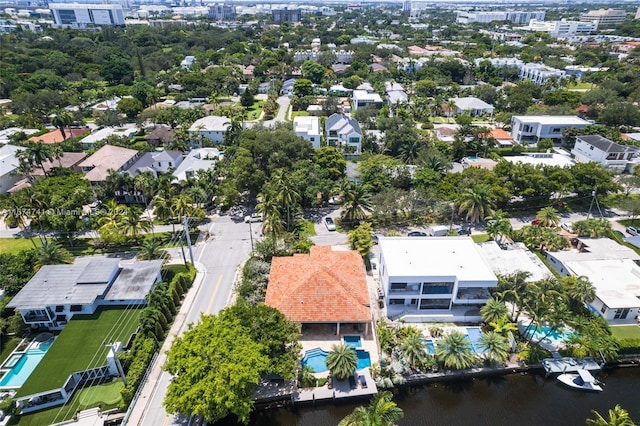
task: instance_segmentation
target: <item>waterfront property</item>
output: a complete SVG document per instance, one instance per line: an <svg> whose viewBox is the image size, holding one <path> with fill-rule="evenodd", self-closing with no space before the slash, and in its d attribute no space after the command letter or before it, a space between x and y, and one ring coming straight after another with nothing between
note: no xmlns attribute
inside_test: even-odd
<svg viewBox="0 0 640 426"><path fill-rule="evenodd" d="M588 307L594 312L600 315L612 324L624 324L635 323L640 307L640 268L636 263L640 257L635 251L608 238L580 238L577 242L575 247L570 250L547 252L547 260L561 275L566 276L574 275L587 277L595 287L596 298L588 303Z"/></svg>
<svg viewBox="0 0 640 426"><path fill-rule="evenodd" d="M43 358L52 344L55 338L51 333L43 333L26 346L26 350L16 350L11 354L0 368L0 372L3 376L0 380L0 389L18 389L23 385Z"/></svg>
<svg viewBox="0 0 640 426"><path fill-rule="evenodd" d="M491 298L489 290L497 285L497 278L480 254L479 250L471 238L466 237L379 237L379 277L387 305L387 315L393 319L399 319L409 322L475 322L481 320L479 309Z"/></svg>
<svg viewBox="0 0 640 426"><path fill-rule="evenodd" d="M143 305L147 295L161 278L160 273L163 260L141 261L126 261L105 256L77 257L72 265L44 265L11 301L7 306L19 312L27 326L34 328L46 328L52 330L62 330L73 316L81 314L93 314L98 307L107 305L118 306Z"/></svg>

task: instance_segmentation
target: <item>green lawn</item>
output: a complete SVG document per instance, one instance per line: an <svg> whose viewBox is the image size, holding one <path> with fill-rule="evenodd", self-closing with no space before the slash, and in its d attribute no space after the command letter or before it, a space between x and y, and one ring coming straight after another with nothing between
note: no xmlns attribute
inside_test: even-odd
<svg viewBox="0 0 640 426"><path fill-rule="evenodd" d="M7 359L14 349L18 346L22 339L18 337L8 337L2 334L2 352L0 352L0 365Z"/></svg>
<svg viewBox="0 0 640 426"><path fill-rule="evenodd" d="M309 113L306 111L292 111L291 113L291 117L292 121L295 117L302 116L309 116Z"/></svg>
<svg viewBox="0 0 640 426"><path fill-rule="evenodd" d="M252 106L247 108L247 120L250 121L256 120L260 117L264 103L264 101L259 100L254 102Z"/></svg>
<svg viewBox="0 0 640 426"><path fill-rule="evenodd" d="M56 407L26 415L20 416L18 422L13 424L18 424L22 426L38 426L61 422L72 419L79 410L83 410L100 406L103 411L117 407L121 401L120 391L124 385L119 379L112 382L89 387L76 392L68 404L60 407Z"/></svg>
<svg viewBox="0 0 640 426"><path fill-rule="evenodd" d="M141 309L128 310L119 307L99 309L95 314L76 316L67 324L47 353L26 382L18 392L16 397L27 395L61 387L71 373L105 365L105 361L108 350L105 344L119 341L126 343L137 327Z"/></svg>
<svg viewBox="0 0 640 426"><path fill-rule="evenodd" d="M565 87L569 90L576 90L593 89L597 88L597 85L593 84L594 83L582 82L577 82L574 84L568 85Z"/></svg>
<svg viewBox="0 0 640 426"><path fill-rule="evenodd" d="M475 243L481 243L486 242L490 240L490 238L488 234L475 234L470 236Z"/></svg>
<svg viewBox="0 0 640 426"><path fill-rule="evenodd" d="M640 327L636 325L629 325L627 326L612 326L611 328L612 334L616 337L620 339L640 339Z"/></svg>
<svg viewBox="0 0 640 426"><path fill-rule="evenodd" d="M35 248L31 241L27 238L15 238L9 237L7 238L0 238L0 253L4 254L6 253L10 254L14 254L19 252L23 250L31 249ZM33 241L38 247L41 246L41 242L37 237Z"/></svg>
<svg viewBox="0 0 640 426"><path fill-rule="evenodd" d="M303 223L303 228L300 232L300 237L308 237L315 236L316 234L314 224L312 221L306 220Z"/></svg>

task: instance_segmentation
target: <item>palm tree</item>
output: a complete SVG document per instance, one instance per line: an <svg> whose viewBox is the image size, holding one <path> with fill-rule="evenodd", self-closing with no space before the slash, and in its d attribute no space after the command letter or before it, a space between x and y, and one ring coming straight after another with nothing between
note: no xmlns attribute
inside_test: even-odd
<svg viewBox="0 0 640 426"><path fill-rule="evenodd" d="M117 228L127 237L136 240L140 237L142 233L151 231L152 225L150 221L145 218L141 218L142 210L137 207L129 207L124 212L124 214L118 216L117 221Z"/></svg>
<svg viewBox="0 0 640 426"><path fill-rule="evenodd" d="M565 293L570 299L579 303L585 303L594 300L595 296L595 287L586 276L574 276L572 275L567 277L563 277L561 281L565 289Z"/></svg>
<svg viewBox="0 0 640 426"><path fill-rule="evenodd" d="M503 301L492 298L493 299L488 300L486 304L481 307L480 313L485 322L490 323L498 320L499 318L504 317L508 314L507 307Z"/></svg>
<svg viewBox="0 0 640 426"><path fill-rule="evenodd" d="M23 151L19 152L17 156L21 159L25 160L32 164L37 164L42 170L45 177L48 176L45 168L44 167L43 163L47 161L53 161L54 158L52 146L39 142L28 142L27 146Z"/></svg>
<svg viewBox="0 0 640 426"><path fill-rule="evenodd" d="M289 176L286 175L283 169L277 169L272 175L270 184L271 191L265 193L265 196L274 196L281 207L283 212L286 212L286 230L290 232L294 227L291 222L291 209L302 199Z"/></svg>
<svg viewBox="0 0 640 426"><path fill-rule="evenodd" d="M170 255L163 249L161 242L155 239L144 241L137 256L137 260L148 260L161 259L166 262L170 259Z"/></svg>
<svg viewBox="0 0 640 426"><path fill-rule="evenodd" d="M485 357L492 363L503 363L509 358L510 346L507 338L494 331L490 331L488 332L482 333L480 340L480 347L485 350Z"/></svg>
<svg viewBox="0 0 640 426"><path fill-rule="evenodd" d="M191 216L194 210L193 204L193 200L188 194L184 193L174 199L171 207L171 211L172 215L180 220L184 217L188 217Z"/></svg>
<svg viewBox="0 0 640 426"><path fill-rule="evenodd" d="M456 111L456 104L454 99L452 98L446 102L446 107L448 111L449 116L449 121L455 115Z"/></svg>
<svg viewBox="0 0 640 426"><path fill-rule="evenodd" d="M361 184L355 183L350 185L341 196L343 203L343 207L342 218L347 222L351 224L364 219L367 215L366 211L371 208L370 194L365 186Z"/></svg>
<svg viewBox="0 0 640 426"><path fill-rule="evenodd" d="M636 426L636 424L631 418L628 412L619 405L617 405L613 408L608 411L609 420L606 419L596 411L592 409L592 413L595 415L595 419L587 419L586 424L590 426Z"/></svg>
<svg viewBox="0 0 640 426"><path fill-rule="evenodd" d="M278 202L277 202L276 198L262 193L261 197L262 201L256 206L256 210L262 215L263 219L262 230L263 234L270 234L272 235L274 247L276 238L284 234L285 230Z"/></svg>
<svg viewBox="0 0 640 426"><path fill-rule="evenodd" d="M495 321L490 322L489 325L493 330L495 332L504 336L508 335L509 332L514 332L518 331L518 327L515 323L510 321L506 315L499 318Z"/></svg>
<svg viewBox="0 0 640 426"><path fill-rule="evenodd" d="M387 391L380 392L373 397L368 407L358 407L350 414L340 421L339 426L395 426L397 421L402 418L404 414L402 409L397 407L396 403L392 401L392 394Z"/></svg>
<svg viewBox="0 0 640 426"><path fill-rule="evenodd" d="M413 369L419 369L421 364L426 360L426 345L424 339L419 332L410 332L402 339L398 347L398 351L403 360Z"/></svg>
<svg viewBox="0 0 640 426"><path fill-rule="evenodd" d="M435 354L436 358L444 367L458 370L468 368L476 364L477 358L472 349L470 342L465 335L457 331L453 331L446 336L435 348Z"/></svg>
<svg viewBox="0 0 640 426"><path fill-rule="evenodd" d="M531 273L526 271L517 271L517 272L499 277L498 281L497 294L502 301L509 302L512 304L512 309L509 316L512 321L516 322L520 314L519 303L520 305L521 296L526 292L527 284L531 276ZM516 309L518 309L517 316L515 313Z"/></svg>
<svg viewBox="0 0 640 426"><path fill-rule="evenodd" d="M499 243L503 242L504 238L510 236L513 230L510 221L506 217L506 213L501 210L497 210L492 216L487 217L487 223L486 230L490 237Z"/></svg>
<svg viewBox="0 0 640 426"><path fill-rule="evenodd" d="M536 215L536 218L539 222L539 226L550 227L557 227L560 221L560 217L559 213L555 208L548 206L540 209Z"/></svg>
<svg viewBox="0 0 640 426"><path fill-rule="evenodd" d="M343 380L347 378L355 372L357 365L357 356L355 351L347 345L343 343L344 344L333 345L325 361L327 366L331 372L332 376L339 380Z"/></svg>
<svg viewBox="0 0 640 426"><path fill-rule="evenodd" d="M406 141L401 147L400 150L400 158L404 163L409 164L415 164L415 160L417 159L422 148L425 146L421 140L417 138Z"/></svg>
<svg viewBox="0 0 640 426"><path fill-rule="evenodd" d="M36 260L34 269L38 270L43 266L47 265L68 264L73 263L74 259L73 255L67 250L59 244L54 242L46 242L46 240L42 247L38 248L36 252Z"/></svg>
<svg viewBox="0 0 640 426"><path fill-rule="evenodd" d="M471 221L473 223L477 223L484 219L484 218L493 214L494 200L493 202L494 196L491 186L487 184L480 184L470 188L468 188L463 192L458 200L459 208L458 215L466 215L466 219Z"/></svg>
<svg viewBox="0 0 640 426"><path fill-rule="evenodd" d="M54 113L55 114L52 119L51 122L52 125L60 130L63 140L63 141L67 139L65 131L65 127L69 127L73 122L73 116L67 111L61 109L57 109Z"/></svg>

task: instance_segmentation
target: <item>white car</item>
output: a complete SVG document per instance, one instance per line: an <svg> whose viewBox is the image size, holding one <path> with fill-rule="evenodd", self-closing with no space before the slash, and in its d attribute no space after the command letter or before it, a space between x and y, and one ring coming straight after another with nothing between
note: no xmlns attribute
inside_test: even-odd
<svg viewBox="0 0 640 426"><path fill-rule="evenodd" d="M249 215L245 216L244 221L246 223L251 223L262 222L263 219L261 214L256 213Z"/></svg>
<svg viewBox="0 0 640 426"><path fill-rule="evenodd" d="M336 231L336 227L334 222L332 218L328 217L326 218L325 219L325 224L327 228L328 231Z"/></svg>
<svg viewBox="0 0 640 426"><path fill-rule="evenodd" d="M564 230L570 233L573 233L572 226L572 224L570 223L561 223L560 227Z"/></svg>

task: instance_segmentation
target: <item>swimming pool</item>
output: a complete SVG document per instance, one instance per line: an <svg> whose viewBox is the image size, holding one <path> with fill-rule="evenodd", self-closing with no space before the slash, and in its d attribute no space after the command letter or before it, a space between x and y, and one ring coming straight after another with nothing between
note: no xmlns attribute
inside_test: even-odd
<svg viewBox="0 0 640 426"><path fill-rule="evenodd" d="M425 339L426 352L431 355L435 354L435 345L433 340L429 339L427 339L426 341Z"/></svg>
<svg viewBox="0 0 640 426"><path fill-rule="evenodd" d="M315 348L305 352L305 355L302 360L302 366L308 366L312 369L314 373L322 373L329 370L326 364L326 359L329 353L319 348ZM357 365L356 370L360 370L368 368L371 366L370 352L360 349L355 350L357 357Z"/></svg>
<svg viewBox="0 0 640 426"><path fill-rule="evenodd" d="M365 369L370 367L371 366L370 353L364 350L358 349L356 352L358 360L356 369L359 370Z"/></svg>
<svg viewBox="0 0 640 426"><path fill-rule="evenodd" d="M472 348L475 353L481 354L485 353L487 349L483 349L481 344L482 332L480 328L476 327L468 327L466 329L468 338Z"/></svg>
<svg viewBox="0 0 640 426"><path fill-rule="evenodd" d="M0 388L18 388L22 386L43 358L53 342L53 338L52 340L40 343L36 342L32 343L26 351L21 353L14 353L1 368L11 368L4 375L0 381Z"/></svg>
<svg viewBox="0 0 640 426"><path fill-rule="evenodd" d="M361 348L362 346L361 341L361 337L357 335L351 335L347 336L343 336L343 340L345 344L354 349Z"/></svg>
<svg viewBox="0 0 640 426"><path fill-rule="evenodd" d="M550 342L556 344L562 343L568 340L570 337L575 336L575 332L562 332L549 326L543 326L539 328L531 328L525 333L526 337L534 341L539 341L541 340Z"/></svg>

